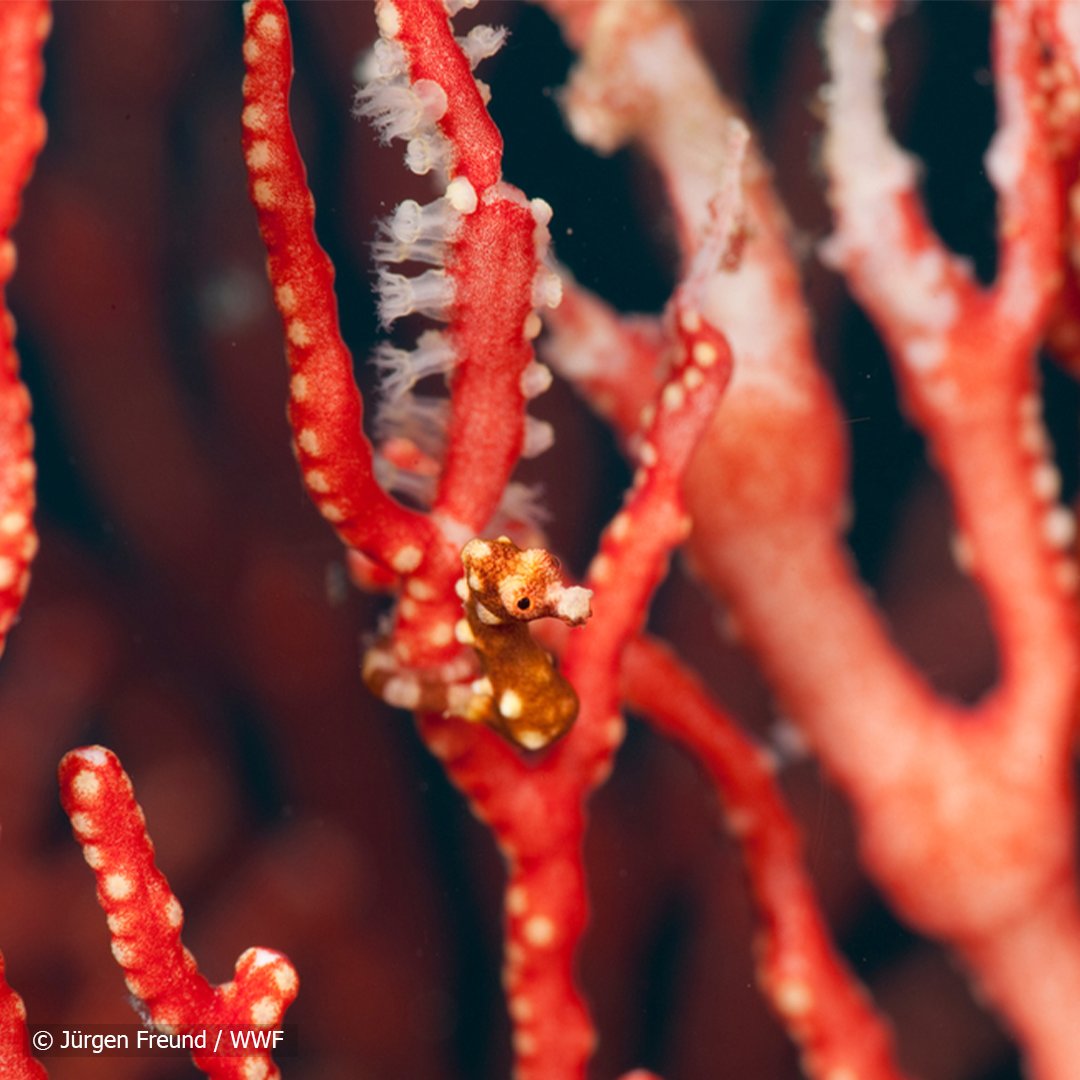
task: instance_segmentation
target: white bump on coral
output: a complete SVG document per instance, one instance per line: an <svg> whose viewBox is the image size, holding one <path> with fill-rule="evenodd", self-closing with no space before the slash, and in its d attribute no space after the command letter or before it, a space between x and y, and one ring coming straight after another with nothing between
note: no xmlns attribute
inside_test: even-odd
<svg viewBox="0 0 1080 1080"><path fill-rule="evenodd" d="M243 126L253 131L261 131L266 127L267 117L265 111L262 106L255 104L249 104L243 110L241 116Z"/></svg>
<svg viewBox="0 0 1080 1080"><path fill-rule="evenodd" d="M248 1056L242 1062L242 1072L243 1080L269 1080L270 1074L270 1065L264 1057Z"/></svg>
<svg viewBox="0 0 1080 1080"><path fill-rule="evenodd" d="M122 941L117 939L113 939L110 944L110 949L114 958L119 966L123 968L127 968L132 966L136 959L138 954L136 949L131 943Z"/></svg>
<svg viewBox="0 0 1080 1080"><path fill-rule="evenodd" d="M283 35L283 30L281 21L275 14L267 12L261 17L256 25L256 33L272 42L276 42L280 41Z"/></svg>
<svg viewBox="0 0 1080 1080"><path fill-rule="evenodd" d="M534 1017L535 1011L531 999L522 994L510 994L508 1002L508 1011L513 1020L518 1024L530 1022Z"/></svg>
<svg viewBox="0 0 1080 1080"><path fill-rule="evenodd" d="M701 387L704 383L704 376L701 371L697 366L690 365L685 368L681 377L682 385L689 391L693 391Z"/></svg>
<svg viewBox="0 0 1080 1080"><path fill-rule="evenodd" d="M536 457L548 450L555 442L555 431L550 423L526 415L525 422L525 432L522 451L523 457L531 459Z"/></svg>
<svg viewBox="0 0 1080 1080"><path fill-rule="evenodd" d="M304 473L304 481L308 489L315 493L324 494L330 490L330 485L325 473L320 470L312 469Z"/></svg>
<svg viewBox="0 0 1080 1080"><path fill-rule="evenodd" d="M293 345L299 348L304 348L311 344L311 336L307 325L300 320L295 318L288 321L286 328L286 335L289 342Z"/></svg>
<svg viewBox="0 0 1080 1080"><path fill-rule="evenodd" d="M538 948L546 947L552 945L556 937L556 925L549 917L542 915L534 915L525 922L522 928L522 934L527 943Z"/></svg>
<svg viewBox="0 0 1080 1080"><path fill-rule="evenodd" d="M249 148L246 155L246 162L251 170L256 171L264 169L270 164L271 158L270 142L264 140L256 140Z"/></svg>
<svg viewBox="0 0 1080 1080"><path fill-rule="evenodd" d="M708 342L702 341L697 341L693 346L691 352L691 360L700 367L705 368L713 366L719 360L719 355L715 346Z"/></svg>
<svg viewBox="0 0 1080 1080"><path fill-rule="evenodd" d="M1059 497L1061 489L1061 474L1055 465L1048 461L1039 461L1033 468L1031 475L1033 489L1037 497L1045 501L1051 501Z"/></svg>
<svg viewBox="0 0 1080 1080"><path fill-rule="evenodd" d="M101 785L99 777L91 769L84 769L78 772L72 782L72 790L81 803L95 799L100 791Z"/></svg>
<svg viewBox="0 0 1080 1080"><path fill-rule="evenodd" d="M813 993L809 985L800 980L790 979L784 979L775 986L771 996L778 1011L787 1018L796 1018L805 1015L813 1007L814 1001Z"/></svg>
<svg viewBox="0 0 1080 1080"><path fill-rule="evenodd" d="M165 914L168 924L175 929L179 928L183 922L183 912L181 904L175 896L171 896L165 907Z"/></svg>
<svg viewBox="0 0 1080 1080"><path fill-rule="evenodd" d="M275 998L266 996L253 1003L249 1013L252 1024L258 1027L269 1027L279 1019L281 1012L280 1004Z"/></svg>
<svg viewBox="0 0 1080 1080"><path fill-rule="evenodd" d="M549 225L553 215L553 209L547 201L541 198L534 198L529 201L529 207L533 217L537 224L545 227Z"/></svg>
<svg viewBox="0 0 1080 1080"><path fill-rule="evenodd" d="M286 315L290 315L294 314L297 307L297 300L294 289L291 284L285 283L277 287L275 291L275 300L280 310Z"/></svg>
<svg viewBox="0 0 1080 1080"><path fill-rule="evenodd" d="M520 388L526 399L532 399L546 392L552 384L553 378L551 371L546 365L533 361L528 364L522 373L520 381Z"/></svg>
<svg viewBox="0 0 1080 1080"><path fill-rule="evenodd" d="M107 926L111 934L118 936L125 934L130 928L133 921L132 914L129 910L122 913L111 913L106 916L106 920Z"/></svg>
<svg viewBox="0 0 1080 1080"><path fill-rule="evenodd" d="M478 204L478 195L473 185L465 176L458 176L449 183L446 189L445 197L453 209L464 215L470 215L476 211Z"/></svg>
<svg viewBox="0 0 1080 1080"><path fill-rule="evenodd" d="M553 309L559 306L562 298L562 283L557 273L546 267L541 265L533 282L532 295L532 306L537 308L544 307Z"/></svg>
<svg viewBox="0 0 1080 1080"><path fill-rule="evenodd" d="M610 746L615 746L619 744L625 736L626 726L624 718L620 714L615 714L609 718L605 725L605 737Z"/></svg>
<svg viewBox="0 0 1080 1080"><path fill-rule="evenodd" d="M422 550L415 545L405 545L397 551L391 559L391 566L399 573L405 574L415 570L421 563L423 556Z"/></svg>
<svg viewBox="0 0 1080 1080"><path fill-rule="evenodd" d="M102 890L109 899L117 901L122 901L128 898L134 890L134 883L128 875L119 872L106 875L102 885Z"/></svg>
<svg viewBox="0 0 1080 1080"><path fill-rule="evenodd" d="M1048 511L1043 522L1044 538L1049 545L1056 549L1065 549L1073 543L1076 535L1076 521L1071 511L1062 506L1055 506Z"/></svg>
<svg viewBox="0 0 1080 1080"><path fill-rule="evenodd" d="M381 36L385 39L393 39L400 33L401 25L401 17L395 5L389 0L380 0L376 9L376 21Z"/></svg>
<svg viewBox="0 0 1080 1080"><path fill-rule="evenodd" d="M278 961L273 976L275 984L282 995L291 995L295 993L298 985L298 979L295 971L291 965Z"/></svg>
<svg viewBox="0 0 1080 1080"><path fill-rule="evenodd" d="M668 410L676 410L682 407L685 403L686 393L680 382L669 382L662 391L661 400L662 407Z"/></svg>
<svg viewBox="0 0 1080 1080"><path fill-rule="evenodd" d="M252 195L254 200L259 207L266 209L273 207L276 202L276 193L274 187L270 181L263 179L258 179L252 185Z"/></svg>
<svg viewBox="0 0 1080 1080"><path fill-rule="evenodd" d="M436 589L429 583L419 579L413 579L406 584L406 593L411 597L416 600L424 602L434 600L438 594Z"/></svg>
<svg viewBox="0 0 1080 1080"><path fill-rule="evenodd" d="M297 445L303 452L312 456L318 456L321 451L321 444L314 430L309 428L305 428L300 431L297 437Z"/></svg>

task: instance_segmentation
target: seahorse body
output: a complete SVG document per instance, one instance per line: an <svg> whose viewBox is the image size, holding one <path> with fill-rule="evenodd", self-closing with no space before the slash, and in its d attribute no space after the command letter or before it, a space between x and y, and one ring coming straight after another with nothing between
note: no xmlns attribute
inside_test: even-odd
<svg viewBox="0 0 1080 1080"><path fill-rule="evenodd" d="M556 617L571 625L581 625L590 615L591 590L561 584L558 560L542 549L520 549L505 536L493 541L474 539L462 549L463 578L457 583L466 617L457 627L458 640L474 647L485 675L473 682L469 695L451 709L470 720L487 723L523 748L533 750L543 748L565 733L577 718L578 698L569 682L558 672L550 655L533 639L526 623L541 617Z"/></svg>

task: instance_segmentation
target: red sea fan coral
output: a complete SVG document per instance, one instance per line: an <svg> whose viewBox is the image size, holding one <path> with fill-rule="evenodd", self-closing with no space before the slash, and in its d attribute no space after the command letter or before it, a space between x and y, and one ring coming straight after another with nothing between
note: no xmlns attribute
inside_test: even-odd
<svg viewBox="0 0 1080 1080"><path fill-rule="evenodd" d="M10 299L35 412L41 556L0 676L3 784L0 931L12 994L1 1002L8 1075L37 1075L26 1034L136 1024L127 992L158 1025L277 1023L300 978L283 1076L670 1076L952 1077L1072 1076L1077 971L1071 735L1078 686L1073 525L1076 392L1038 350L1075 369L1075 198L1080 30L1070 6L1034 0L905 9L863 0L811 5L572 2L448 11L438 0L291 6L256 0L245 11L201 5L60 5L45 57L50 138L28 191ZM3 4L1 173L10 227L41 126L35 103L42 10ZM34 545L25 391L9 379L5 408L0 579L21 594ZM185 1055L41 1055L52 1077L191 1076ZM141 798L167 886L116 757L91 748L64 759L62 791L109 917L108 934L55 805L54 762L78 744L107 743L122 756ZM213 1076L274 1069L267 1059L194 1062ZM843 289L872 320L892 367Z"/></svg>

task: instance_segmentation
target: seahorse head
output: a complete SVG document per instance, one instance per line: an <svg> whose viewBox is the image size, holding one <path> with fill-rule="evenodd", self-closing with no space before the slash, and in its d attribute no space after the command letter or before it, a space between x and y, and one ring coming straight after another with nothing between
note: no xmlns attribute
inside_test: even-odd
<svg viewBox="0 0 1080 1080"><path fill-rule="evenodd" d="M558 560L544 549L520 549L505 536L494 540L473 539L462 550L464 578L469 594L492 618L483 617L485 622L531 621L543 617L556 617L571 625L579 625L589 618L591 591L580 587L565 587L561 580Z"/></svg>

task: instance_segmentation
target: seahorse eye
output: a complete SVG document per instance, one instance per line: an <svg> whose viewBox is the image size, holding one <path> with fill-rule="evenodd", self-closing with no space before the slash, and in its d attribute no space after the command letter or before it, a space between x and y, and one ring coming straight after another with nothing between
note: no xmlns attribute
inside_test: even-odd
<svg viewBox="0 0 1080 1080"><path fill-rule="evenodd" d="M530 608L531 604L530 598L527 596L523 596L517 600L517 608L522 611L526 611Z"/></svg>

